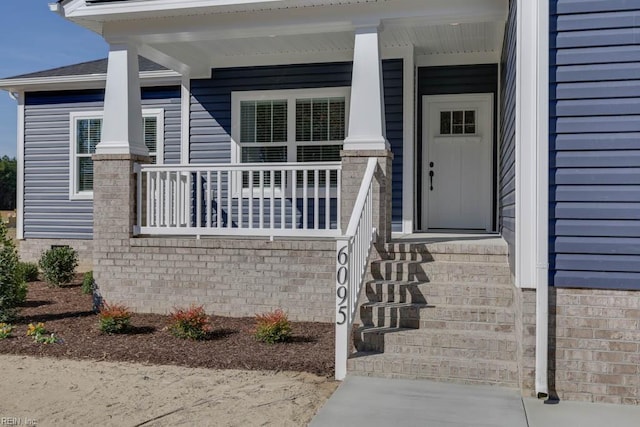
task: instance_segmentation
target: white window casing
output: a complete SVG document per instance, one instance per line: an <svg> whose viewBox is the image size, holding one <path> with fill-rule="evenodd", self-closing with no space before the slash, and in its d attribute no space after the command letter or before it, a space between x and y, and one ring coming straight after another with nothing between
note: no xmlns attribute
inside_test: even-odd
<svg viewBox="0 0 640 427"><path fill-rule="evenodd" d="M70 139L69 184L69 200L93 200L93 190L87 190L83 191L79 190L81 174L79 163L80 158L90 158L95 151L95 145L100 142L101 137L96 141L91 152L87 153L78 153L78 127L81 121L88 120L98 120L102 123L103 111L85 111L81 112L71 112L69 115L70 128L69 129ZM149 156L155 159L157 164L162 164L164 160L164 109L161 108L157 109L143 109L143 127L146 127L146 119L156 119L155 134L156 151L150 151ZM145 131L145 140L148 134Z"/></svg>

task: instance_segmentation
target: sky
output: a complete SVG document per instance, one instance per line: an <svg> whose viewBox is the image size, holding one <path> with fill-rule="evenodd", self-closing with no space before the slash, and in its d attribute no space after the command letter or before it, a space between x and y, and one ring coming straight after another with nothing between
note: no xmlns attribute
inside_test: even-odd
<svg viewBox="0 0 640 427"><path fill-rule="evenodd" d="M0 28L0 79L13 76L107 57L108 46L100 36L69 21L50 11L48 5L56 0L1 0L4 18ZM16 157L17 104L6 91L0 90L0 156Z"/></svg>

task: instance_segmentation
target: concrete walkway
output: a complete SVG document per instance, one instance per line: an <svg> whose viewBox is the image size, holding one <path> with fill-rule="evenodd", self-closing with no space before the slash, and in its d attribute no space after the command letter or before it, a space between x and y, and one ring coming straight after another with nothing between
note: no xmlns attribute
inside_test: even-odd
<svg viewBox="0 0 640 427"><path fill-rule="evenodd" d="M427 381L401 380L350 376L344 381L311 422L310 427L365 426L369 427L382 426L401 427L405 426L452 427L483 427L487 426L502 427L547 427L552 426L573 427L608 426L623 427L640 425L640 406L630 406L595 404L563 401L556 405L546 405L536 399L522 399L518 391L493 387L459 385Z"/></svg>

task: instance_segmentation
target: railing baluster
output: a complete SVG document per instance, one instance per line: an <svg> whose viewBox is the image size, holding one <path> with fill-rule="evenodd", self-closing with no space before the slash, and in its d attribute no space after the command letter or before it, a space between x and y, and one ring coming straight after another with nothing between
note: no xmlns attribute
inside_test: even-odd
<svg viewBox="0 0 640 427"><path fill-rule="evenodd" d="M164 202L164 223L165 227L170 227L170 188L170 171L166 171L164 178L164 195L165 193Z"/></svg>
<svg viewBox="0 0 640 427"><path fill-rule="evenodd" d="M238 227L239 229L243 228L243 189L244 185L243 180L243 172L239 172L236 174L240 176L239 184L240 182L240 189L238 197L238 217L237 221Z"/></svg>
<svg viewBox="0 0 640 427"><path fill-rule="evenodd" d="M303 173L303 229L306 230L308 229L308 170L304 168Z"/></svg>
<svg viewBox="0 0 640 427"><path fill-rule="evenodd" d="M147 185L146 204L147 208L146 213L146 226L151 227L152 225L151 218L153 205L152 204L152 183L151 174L147 172L141 172L141 174L146 176L147 180Z"/></svg>
<svg viewBox="0 0 640 427"><path fill-rule="evenodd" d="M227 178L227 227L229 230L232 226L233 221L232 208L233 190L232 175L232 171L228 170L226 174Z"/></svg>
<svg viewBox="0 0 640 427"><path fill-rule="evenodd" d="M207 171L207 176L206 187L207 191L206 206L207 228L212 228L212 217L213 213L212 206L212 196L211 175L211 171Z"/></svg>
<svg viewBox="0 0 640 427"><path fill-rule="evenodd" d="M196 228L201 228L202 216L202 190L201 171L197 171L196 174Z"/></svg>
<svg viewBox="0 0 640 427"><path fill-rule="evenodd" d="M180 228L183 224L182 218L183 204L183 199L182 176L181 172L176 171L176 188L175 207L176 227Z"/></svg>
<svg viewBox="0 0 640 427"><path fill-rule="evenodd" d="M222 220L223 216L222 207L222 192L221 177L222 173L219 169L216 174L216 196L217 194L216 203L216 225L218 229L222 227Z"/></svg>
<svg viewBox="0 0 640 427"><path fill-rule="evenodd" d="M289 185L287 177L287 174L285 170L281 170L281 190L280 205L281 229L286 229L286 198L287 190Z"/></svg>
<svg viewBox="0 0 640 427"><path fill-rule="evenodd" d="M259 174L259 185L260 189L259 210L259 228L262 229L264 228L264 171L260 169Z"/></svg>
<svg viewBox="0 0 640 427"><path fill-rule="evenodd" d="M252 229L254 224L253 210L253 178L254 174L253 171L249 171L249 204L248 208L249 212L248 223L248 228Z"/></svg>
<svg viewBox="0 0 640 427"><path fill-rule="evenodd" d="M319 170L315 169L314 172L314 228L315 230L319 229Z"/></svg>
<svg viewBox="0 0 640 427"><path fill-rule="evenodd" d="M269 214L270 222L270 228L273 230L275 227L275 170L272 169L270 172L270 216Z"/></svg>
<svg viewBox="0 0 640 427"><path fill-rule="evenodd" d="M297 174L295 170L291 171L292 180L291 178L292 192L292 229L297 229L297 223L296 219L297 215L297 190L296 192L297 186Z"/></svg>
<svg viewBox="0 0 640 427"><path fill-rule="evenodd" d="M325 172L325 225L324 229L328 231L331 227L331 206L330 183L330 178L331 170L327 169Z"/></svg>

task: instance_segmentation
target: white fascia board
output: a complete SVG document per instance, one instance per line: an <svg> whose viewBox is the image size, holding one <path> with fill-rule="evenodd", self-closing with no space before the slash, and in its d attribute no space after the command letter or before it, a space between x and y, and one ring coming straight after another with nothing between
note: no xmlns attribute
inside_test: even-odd
<svg viewBox="0 0 640 427"><path fill-rule="evenodd" d="M8 79L0 80L0 89L10 91L16 91L57 90L95 88L100 88L105 86L106 78L106 74L93 74L89 75L56 76L50 77L39 77L16 79ZM175 85L180 83L180 74L171 70L161 70L159 71L148 71L140 73L141 84L146 87L153 86L160 86Z"/></svg>
<svg viewBox="0 0 640 427"><path fill-rule="evenodd" d="M496 8L504 9L504 0L476 0L472 2L465 0L431 0L429 7L425 7L424 0L398 0L368 5L357 1L349 2L310 0L285 1L281 0L163 0L128 2L118 2L88 5L82 0L77 0L63 5L57 11L68 18L87 18L104 21L117 19L119 15L125 16L129 19L138 15L142 17L158 17L172 15L210 14L230 12L254 12L311 9L315 12L326 9L348 10L352 9L357 11L374 13L376 19L382 18L378 12L392 16L416 16L416 11L421 12L430 10L433 17L439 19L458 14L456 12L469 10L486 14Z"/></svg>

